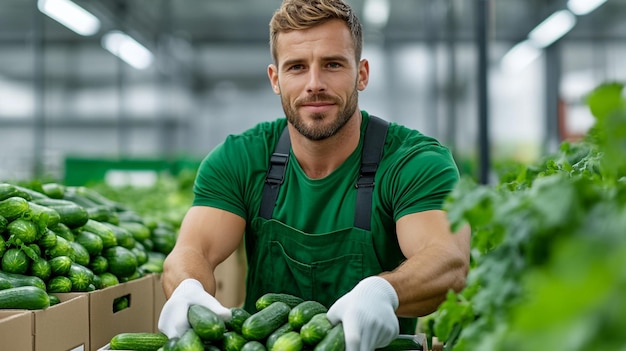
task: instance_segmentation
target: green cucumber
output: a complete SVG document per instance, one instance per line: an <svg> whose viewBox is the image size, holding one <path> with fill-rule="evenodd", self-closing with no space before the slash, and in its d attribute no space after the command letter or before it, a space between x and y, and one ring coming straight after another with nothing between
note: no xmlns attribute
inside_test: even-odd
<svg viewBox="0 0 626 351"><path fill-rule="evenodd" d="M5 231L8 224L9 223L7 219L0 215L0 234L1 234Z"/></svg>
<svg viewBox="0 0 626 351"><path fill-rule="evenodd" d="M35 242L40 236L38 232L38 226L34 222L22 218L18 218L9 223L7 227L7 231L9 235L17 239L21 240L21 242L25 244L29 244Z"/></svg>
<svg viewBox="0 0 626 351"><path fill-rule="evenodd" d="M266 348L261 342L257 341L248 341L242 346L241 351L266 351Z"/></svg>
<svg viewBox="0 0 626 351"><path fill-rule="evenodd" d="M313 300L309 300L303 302L292 308L289 314L288 319L289 322L295 330L298 330L311 319L314 315L327 312L327 308L319 302Z"/></svg>
<svg viewBox="0 0 626 351"><path fill-rule="evenodd" d="M53 209L60 215L60 222L72 229L82 226L87 222L89 218L87 210L83 207L69 200L46 198L44 199L35 199L31 201Z"/></svg>
<svg viewBox="0 0 626 351"><path fill-rule="evenodd" d="M46 281L50 278L51 274L51 268L49 262L45 259L41 257L38 257L34 260L33 260L29 267L31 276L34 276Z"/></svg>
<svg viewBox="0 0 626 351"><path fill-rule="evenodd" d="M299 351L303 349L303 342L300 335L297 331L290 331L278 337L278 338L273 345L271 351Z"/></svg>
<svg viewBox="0 0 626 351"><path fill-rule="evenodd" d="M52 306L61 303L60 298L55 295L51 294L48 294L50 302L50 306Z"/></svg>
<svg viewBox="0 0 626 351"><path fill-rule="evenodd" d="M34 221L38 221L44 218L47 225L47 227L52 227L56 225L60 222L60 216L58 212L51 208L33 202L29 202L29 208L30 218Z"/></svg>
<svg viewBox="0 0 626 351"><path fill-rule="evenodd" d="M73 260L75 255L74 250L69 241L62 237L57 235L56 242L54 246L45 250L45 255L50 258L61 256L66 256Z"/></svg>
<svg viewBox="0 0 626 351"><path fill-rule="evenodd" d="M63 276L67 275L71 267L72 259L68 256L61 255L52 258L48 260L48 262L51 268L51 272L53 276Z"/></svg>
<svg viewBox="0 0 626 351"><path fill-rule="evenodd" d="M0 201L2 201L10 197L14 197L18 196L18 192L16 188L12 184L6 183L2 182L4 183L0 183Z"/></svg>
<svg viewBox="0 0 626 351"><path fill-rule="evenodd" d="M267 337L266 342L266 347L267 351L272 349L275 342L278 338L284 334L293 330L291 326L288 322L287 322L275 330Z"/></svg>
<svg viewBox="0 0 626 351"><path fill-rule="evenodd" d="M120 246L114 246L103 250L102 256L108 260L109 271L115 275L119 278L123 278L132 276L136 272L138 267L136 258L134 254L129 250Z"/></svg>
<svg viewBox="0 0 626 351"><path fill-rule="evenodd" d="M405 335L405 337L400 337L393 339L387 346L380 348L375 349L378 351L400 351L419 350L423 350L425 345L422 345L414 339L414 337L407 338Z"/></svg>
<svg viewBox="0 0 626 351"><path fill-rule="evenodd" d="M93 233L87 231L81 230L77 230L74 235L75 241L80 244L86 249L90 256L96 256L100 255L103 249L103 243L101 237Z"/></svg>
<svg viewBox="0 0 626 351"><path fill-rule="evenodd" d="M72 292L85 292L90 290L90 286L93 282L93 272L87 268L77 263L72 263L69 271L66 276L71 280L72 284Z"/></svg>
<svg viewBox="0 0 626 351"><path fill-rule="evenodd" d="M29 204L27 200L21 197L13 196L1 201L0 202L0 215L10 222L20 217L29 210Z"/></svg>
<svg viewBox="0 0 626 351"><path fill-rule="evenodd" d="M339 323L334 326L318 344L314 347L314 351L345 351L345 337L342 323Z"/></svg>
<svg viewBox="0 0 626 351"><path fill-rule="evenodd" d="M89 264L90 260L90 255L86 248L82 245L79 243L75 241L68 242L72 248L74 252L74 262L75 262L81 265L86 266Z"/></svg>
<svg viewBox="0 0 626 351"><path fill-rule="evenodd" d="M222 339L226 329L224 322L218 315L208 308L202 305L194 304L189 307L187 315L188 321L192 328L201 339L207 341L216 341Z"/></svg>
<svg viewBox="0 0 626 351"><path fill-rule="evenodd" d="M33 286L23 286L0 290L0 309L26 309L31 310L44 309L50 306L50 299L46 290Z"/></svg>
<svg viewBox="0 0 626 351"><path fill-rule="evenodd" d="M307 345L315 345L321 341L324 337L332 328L332 323L327 319L326 313L320 313L313 316L310 321L305 324L300 328L300 332L303 342Z"/></svg>
<svg viewBox="0 0 626 351"><path fill-rule="evenodd" d="M65 192L65 186L61 184L52 182L54 183L45 183L41 185L42 190L45 195L51 198L56 199L63 199Z"/></svg>
<svg viewBox="0 0 626 351"><path fill-rule="evenodd" d="M179 339L176 344L176 351L204 351L204 345L201 339L193 329L187 329Z"/></svg>
<svg viewBox="0 0 626 351"><path fill-rule="evenodd" d="M288 321L288 316L291 309L286 303L277 300L265 308L251 315L242 325L242 335L249 340L261 340L267 337L276 329Z"/></svg>
<svg viewBox="0 0 626 351"><path fill-rule="evenodd" d="M11 282L14 287L29 286L34 286L44 290L46 289L46 285L44 281L40 278L32 276L21 274L10 273L2 270L0 270L0 279L5 279Z"/></svg>
<svg viewBox="0 0 626 351"><path fill-rule="evenodd" d="M162 351L177 351L176 349L176 345L179 339L179 337L172 337L174 338L169 338L162 348Z"/></svg>
<svg viewBox="0 0 626 351"><path fill-rule="evenodd" d="M89 219L81 229L91 232L97 235L102 239L103 245L103 249L113 247L117 245L117 242L115 234L111 228L104 224L100 222L93 220Z"/></svg>
<svg viewBox="0 0 626 351"><path fill-rule="evenodd" d="M110 341L110 350L124 350L147 351L155 351L164 346L168 339L166 335L161 333L139 332L125 332L114 335Z"/></svg>
<svg viewBox="0 0 626 351"><path fill-rule="evenodd" d="M60 223L55 226L49 228L59 236L67 240L68 241L75 241L75 235L73 231L66 225L62 223Z"/></svg>
<svg viewBox="0 0 626 351"><path fill-rule="evenodd" d="M149 228L145 225L141 223L135 222L130 222L120 221L118 226L126 230L131 233L131 234L135 240L140 241L150 238L151 233Z"/></svg>
<svg viewBox="0 0 626 351"><path fill-rule="evenodd" d="M16 274L25 274L29 271L30 262L29 258L23 250L16 248L8 248L2 257L1 262L1 267L2 271L9 273Z"/></svg>
<svg viewBox="0 0 626 351"><path fill-rule="evenodd" d="M45 250L53 247L56 245L57 237L56 233L47 228L46 228L41 235L37 242L37 244L40 248Z"/></svg>
<svg viewBox="0 0 626 351"><path fill-rule="evenodd" d="M9 289L7 288L12 288L15 286L9 280L4 278L0 278L0 290Z"/></svg>
<svg viewBox="0 0 626 351"><path fill-rule="evenodd" d="M243 324L247 318L251 315L249 312L242 308L238 307L234 307L230 309L232 317L229 322L225 322L226 329L234 331L241 334L241 329Z"/></svg>
<svg viewBox="0 0 626 351"><path fill-rule="evenodd" d="M110 223L103 222L101 223L110 228L113 232L116 238L117 244L118 245L128 249L132 249L135 245L136 240L131 232L124 228L114 224Z"/></svg>
<svg viewBox="0 0 626 351"><path fill-rule="evenodd" d="M48 293L67 293L72 291L72 282L68 277L64 276L56 276L49 279L46 284L46 289Z"/></svg>
<svg viewBox="0 0 626 351"><path fill-rule="evenodd" d="M226 331L222 340L222 345L221 349L225 351L241 351L244 345L249 341L243 336L233 331Z"/></svg>
<svg viewBox="0 0 626 351"><path fill-rule="evenodd" d="M118 278L113 274L109 272L105 272L100 274L99 275L101 283L101 289L102 289L120 284L120 282Z"/></svg>
<svg viewBox="0 0 626 351"><path fill-rule="evenodd" d="M281 293L266 293L256 300L255 305L256 309L259 311L267 307L274 302L278 301L282 302L286 304L291 308L292 308L305 301L301 298L293 295Z"/></svg>
<svg viewBox="0 0 626 351"><path fill-rule="evenodd" d="M96 255L98 256L93 257L90 262L88 266L94 273L99 275L104 273L108 271L108 260L104 257L100 255Z"/></svg>

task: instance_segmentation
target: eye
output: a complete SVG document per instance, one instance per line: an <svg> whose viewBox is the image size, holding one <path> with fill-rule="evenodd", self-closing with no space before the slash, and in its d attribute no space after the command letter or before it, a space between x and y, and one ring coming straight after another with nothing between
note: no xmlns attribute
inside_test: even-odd
<svg viewBox="0 0 626 351"><path fill-rule="evenodd" d="M328 67L334 69L339 68L343 67L341 66L343 65L338 62L331 62L327 64Z"/></svg>
<svg viewBox="0 0 626 351"><path fill-rule="evenodd" d="M289 66L287 70L290 71L296 71L301 70L305 67L301 64L296 64Z"/></svg>

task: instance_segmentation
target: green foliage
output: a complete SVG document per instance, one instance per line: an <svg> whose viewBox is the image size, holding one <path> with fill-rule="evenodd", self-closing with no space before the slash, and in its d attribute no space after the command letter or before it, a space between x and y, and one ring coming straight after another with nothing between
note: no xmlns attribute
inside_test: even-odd
<svg viewBox="0 0 626 351"><path fill-rule="evenodd" d="M590 94L587 101L597 123L583 141L563 144L556 154L546 156L534 165L523 167L511 165L501 174L499 184L492 186L479 186L473 180L463 179L445 204L454 227L468 221L473 228L472 247L472 264L466 288L458 294L450 293L433 317L432 333L445 342L447 350L498 350L517 351L539 349L556 350L623 349L626 342L626 301L623 297L626 286L626 230L626 129L626 102L622 94L622 85L613 83L600 86Z"/></svg>

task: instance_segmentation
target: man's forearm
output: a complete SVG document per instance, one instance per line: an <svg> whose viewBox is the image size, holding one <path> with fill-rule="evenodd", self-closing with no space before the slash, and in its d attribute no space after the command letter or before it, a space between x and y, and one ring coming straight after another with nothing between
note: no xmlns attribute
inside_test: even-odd
<svg viewBox="0 0 626 351"><path fill-rule="evenodd" d="M214 270L204 258L201 254L194 250L187 250L179 249L171 252L165 260L164 265L162 284L166 296L168 299L177 286L185 279L192 278L201 282L205 290L213 296L216 290L214 274Z"/></svg>

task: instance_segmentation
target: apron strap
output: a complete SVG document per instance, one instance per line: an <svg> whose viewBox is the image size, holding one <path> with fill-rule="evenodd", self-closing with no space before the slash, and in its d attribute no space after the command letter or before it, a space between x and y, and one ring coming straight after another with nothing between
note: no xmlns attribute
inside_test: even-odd
<svg viewBox="0 0 626 351"><path fill-rule="evenodd" d="M383 153L383 148L385 143L388 126L388 122L370 114L368 126L366 128L362 153L361 158L361 163L360 174L355 185L357 189L357 193L354 224L355 227L369 231L371 227L372 198L374 183L374 177Z"/></svg>
<svg viewBox="0 0 626 351"><path fill-rule="evenodd" d="M374 183L374 177L383 152L388 126L388 122L370 114L369 122L365 132L361 161L360 174L355 185L357 189L357 194L354 223L355 227L370 231L371 224L372 198ZM259 216L265 219L271 219L280 186L284 181L284 177L290 153L290 142L288 128L285 127L271 157L262 194Z"/></svg>
<svg viewBox="0 0 626 351"><path fill-rule="evenodd" d="M288 129L286 126L283 130L275 149L271 157L269 167L266 176L259 213L260 217L267 219L271 219L280 186L284 181L285 172L290 153L290 141Z"/></svg>

